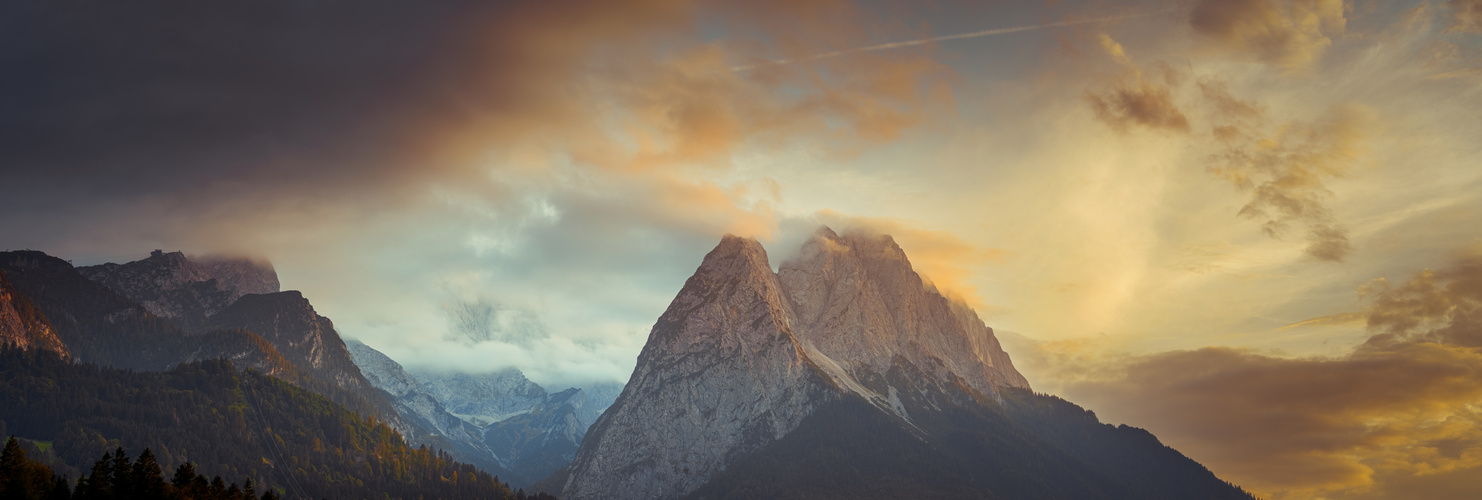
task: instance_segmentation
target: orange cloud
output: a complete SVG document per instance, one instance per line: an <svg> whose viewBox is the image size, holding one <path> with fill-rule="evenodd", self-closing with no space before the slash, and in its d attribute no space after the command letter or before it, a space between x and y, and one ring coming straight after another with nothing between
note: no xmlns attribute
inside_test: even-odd
<svg viewBox="0 0 1482 500"><path fill-rule="evenodd" d="M1465 252L1443 269L1422 271L1398 286L1379 281L1361 289L1369 304L1363 314L1374 337L1346 356L1326 358L1280 358L1239 349L1209 348L1130 358L1085 354L1089 341L1028 345L1040 354L1015 354L1028 365L1039 358L1062 367L1047 372L1065 382L1068 397L1085 402L1110 419L1150 428L1160 437L1229 480L1277 498L1360 497L1379 491L1395 493L1420 476L1448 477L1482 472L1482 384L1475 383L1482 374L1482 291L1482 251ZM1354 321L1354 315L1338 315L1299 323L1339 324Z"/></svg>
<svg viewBox="0 0 1482 500"><path fill-rule="evenodd" d="M1190 24L1198 34L1203 35L1221 49L1246 56L1288 71L1304 69L1314 63L1332 43L1332 38L1343 34L1346 26L1345 9L1343 0L1200 0L1191 11Z"/></svg>
<svg viewBox="0 0 1482 500"><path fill-rule="evenodd" d="M1482 0L1450 0L1446 5L1452 16L1448 31L1467 33L1482 33Z"/></svg>
<svg viewBox="0 0 1482 500"><path fill-rule="evenodd" d="M1345 231L1334 219L1325 202L1332 194L1324 187L1327 180L1343 176L1366 155L1365 141L1374 134L1377 122L1367 108L1348 106L1334 109L1325 120L1313 125L1293 123L1277 128L1270 136L1256 139L1247 134L1231 132L1224 136L1237 143L1212 157L1209 171L1252 195L1252 199L1238 212L1241 217L1265 220L1261 228L1273 237L1280 237L1293 222L1305 224L1308 239L1307 254L1320 260L1340 262L1353 250ZM1215 92L1217 104L1229 106ZM1241 130L1230 124L1231 130Z"/></svg>
<svg viewBox="0 0 1482 500"><path fill-rule="evenodd" d="M1189 120L1175 103L1171 87L1178 85L1182 73L1160 61L1152 66L1160 74L1160 78L1150 79L1127 56L1122 46L1103 33L1099 38L1103 50L1117 62L1127 68L1127 72L1105 92L1087 92L1086 98L1097 118L1120 132L1126 132L1134 125L1177 132L1186 132L1190 130Z"/></svg>

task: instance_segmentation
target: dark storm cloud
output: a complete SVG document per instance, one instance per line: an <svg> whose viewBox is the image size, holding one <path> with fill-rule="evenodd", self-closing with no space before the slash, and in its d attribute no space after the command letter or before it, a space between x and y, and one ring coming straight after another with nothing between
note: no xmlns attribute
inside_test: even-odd
<svg viewBox="0 0 1482 500"><path fill-rule="evenodd" d="M458 79L459 65L475 54L462 47L483 21L498 14L500 4L481 2L297 2L273 1L223 4L175 1L117 3L7 2L0 9L0 60L6 69L0 87L0 160L12 180L80 189L74 196L114 196L169 191L224 180L275 185L353 181L382 174L406 148L407 131L433 115L456 112L456 100L473 90Z"/></svg>

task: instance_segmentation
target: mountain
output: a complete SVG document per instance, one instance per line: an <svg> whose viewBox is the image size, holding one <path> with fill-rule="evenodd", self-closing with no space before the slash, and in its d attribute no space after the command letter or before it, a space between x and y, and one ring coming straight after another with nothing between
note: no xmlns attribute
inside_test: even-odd
<svg viewBox="0 0 1482 500"><path fill-rule="evenodd" d="M421 465L458 459L495 472L503 472L484 446L484 431L443 411L441 421L406 417L417 413L397 408L393 397L366 380L329 318L318 315L309 301L296 291L278 292L277 278L269 265L227 260L196 261L181 254L158 252L142 261L81 269L39 251L0 252L0 340L1 348L52 351L89 367L83 372L124 368L134 373L175 371L204 363L252 370L316 395L320 400L297 400L297 408L327 406L395 431L387 439L421 445ZM40 427L39 437L57 434L51 422L73 421L98 430L90 435L66 431L67 438L92 443L137 431L160 439L157 426L167 421L157 419L138 428L139 407L120 406L121 415L96 414L101 395L64 384L57 390L60 378L46 377L50 382L17 386L17 390L43 389L61 399L20 396L26 402L38 402L44 412L22 411L11 422ZM189 431L191 456L200 456L202 448L236 447L230 436L203 435ZM394 468L358 472L357 483L407 479L408 466L383 462ZM338 416L328 415L313 425L328 426L332 437L366 431L332 423ZM189 387L188 391L231 390L175 378L174 387ZM229 412L211 411L220 418L239 421L244 407L228 403ZM465 435L457 442L448 440L443 431L462 428ZM351 476L339 469L326 476L331 484ZM5 373L29 380L24 365ZM236 457L233 468L262 460ZM468 468L463 478L492 478ZM139 406L159 402L155 396L140 396ZM129 399L141 391L110 389ZM440 405L423 390L421 404ZM182 427L181 412L174 412L168 421ZM365 454L348 455L350 462L366 463ZM314 453L323 453L322 440L312 442ZM348 457L331 447L337 461ZM471 482L471 489L457 488L448 491L479 491ZM376 445L376 454L386 453L385 445ZM420 404L406 399L398 404Z"/></svg>
<svg viewBox="0 0 1482 500"><path fill-rule="evenodd" d="M139 372L64 361L47 350L0 349L0 415L0 427L22 439L46 444L52 468L73 478L101 455L118 449L150 450L164 471L190 461L201 474L235 478L248 477L264 491L274 489L287 498L469 498L526 499L490 475L437 450L407 445L396 431L373 418L361 416L318 395L253 371L240 371L221 359L181 364L162 372Z"/></svg>
<svg viewBox="0 0 1482 500"><path fill-rule="evenodd" d="M371 347L353 340L346 342L355 361L370 383L390 395L404 419L419 421L438 431L463 458L498 473L501 478L516 486L524 486L544 477L570 462L588 428L616 397L621 388L620 384L593 384L584 388L571 388L552 394L513 368L484 374L448 373L425 371L410 373L398 363Z"/></svg>
<svg viewBox="0 0 1482 500"><path fill-rule="evenodd" d="M351 358L348 349L328 318L319 315L298 290L272 293L244 295L225 309L212 316L208 324L210 330L235 329L251 331L267 340L290 361L319 379L351 392L362 393L373 390Z"/></svg>
<svg viewBox="0 0 1482 500"><path fill-rule="evenodd" d="M9 346L24 349L36 348L52 350L64 357L68 357L68 351L46 318L30 299L16 291L0 271L0 347Z"/></svg>
<svg viewBox="0 0 1482 500"><path fill-rule="evenodd" d="M707 256L654 326L627 387L590 430L570 465L534 486L570 499L620 498L1245 498L1251 497L1137 428L1102 425L1091 413L1060 399L1033 393L989 329L967 307L949 300L915 273L904 253L889 236L839 234L822 227L793 258L772 272L765 250L757 241L728 235Z"/></svg>
<svg viewBox="0 0 1482 500"><path fill-rule="evenodd" d="M108 263L94 266L78 267L77 271L85 277L99 283L144 307L156 316L176 321L187 332L197 333L206 328L208 318L221 311L246 294L267 294L279 292L279 280L271 264L254 262L249 260L214 257L188 258L181 252L164 252L156 250L147 258L123 264Z"/></svg>
<svg viewBox="0 0 1482 500"><path fill-rule="evenodd" d="M28 298L48 321L54 332L75 360L138 370L162 370L177 363L193 348L183 341L184 333L177 324L157 316L145 308L101 284L85 278L68 262L38 251L0 251L0 271L9 281L13 290Z"/></svg>
<svg viewBox="0 0 1482 500"><path fill-rule="evenodd" d="M346 340L346 345L355 364L359 367L369 383L384 393L394 403L397 413L409 424L441 439L462 459L507 478L509 474L500 463L497 456L483 444L483 429L467 422L447 411L442 402L430 393L398 363L373 348L355 340Z"/></svg>
<svg viewBox="0 0 1482 500"><path fill-rule="evenodd" d="M499 457L504 468L510 471L506 478L514 485L524 486L546 477L571 462L590 427L598 417L614 400L621 386L597 384L587 388L571 388L549 395L536 405L487 426L484 431L484 443Z"/></svg>
<svg viewBox="0 0 1482 500"><path fill-rule="evenodd" d="M485 426L524 412L545 401L549 395L543 387L529 380L518 369L509 368L502 370L479 374L422 370L414 371L413 375L427 391L444 404L450 412L476 425Z"/></svg>
<svg viewBox="0 0 1482 500"><path fill-rule="evenodd" d="M297 291L275 292L279 285L270 265L237 260L209 259L197 262L178 252L158 252L141 261L80 268L39 251L0 252L0 269L21 295L31 298L42 316L49 319L58 337L77 361L137 370L162 371L182 363L216 359L230 360L240 368L249 367L320 395L359 413L374 416L399 430L410 442L444 448L451 447L436 432L403 420L389 399L365 381L330 320L317 314L309 302ZM146 307L128 296L149 300L153 307ZM193 319L210 312L204 323ZM84 269L95 279L84 277Z"/></svg>

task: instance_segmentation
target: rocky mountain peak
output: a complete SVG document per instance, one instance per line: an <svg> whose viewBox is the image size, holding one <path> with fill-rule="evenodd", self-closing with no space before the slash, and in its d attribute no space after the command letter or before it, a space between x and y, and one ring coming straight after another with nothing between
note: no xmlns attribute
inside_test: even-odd
<svg viewBox="0 0 1482 500"><path fill-rule="evenodd" d="M35 348L53 350L65 358L71 357L68 350L42 312L25 296L15 289L5 276L4 272L0 272L0 347L17 347L21 349Z"/></svg>
<svg viewBox="0 0 1482 500"><path fill-rule="evenodd" d="M244 295L273 293L279 291L279 282L271 264L255 262L247 259L211 256L201 257L188 257L182 252L167 252L156 250L147 258L123 264L110 263L76 268L79 273L138 303L157 316L173 320L187 331L197 333L205 326L207 318L221 311Z"/></svg>
<svg viewBox="0 0 1482 500"><path fill-rule="evenodd" d="M709 253L654 326L633 374L615 404L598 419L572 462L570 479L563 484L564 498L611 498L615 491L632 498L671 498L689 492L723 469L734 456L770 443L795 428L815 406L837 394L831 382L814 366L791 330L791 314L775 274L770 271L765 250L754 240L728 235Z"/></svg>
<svg viewBox="0 0 1482 500"><path fill-rule="evenodd" d="M765 335L774 335L779 331L790 332L790 313L775 275L771 270L766 251L755 239L726 235L718 245L708 254L656 324L650 346L646 346L640 357L659 351L669 352L736 348L749 342L716 325L702 326L697 322L735 319L736 310L725 311L715 310L718 299L761 315L766 319L756 319L772 323L771 329L760 328L748 331ZM708 305L711 310L701 310Z"/></svg>
<svg viewBox="0 0 1482 500"><path fill-rule="evenodd" d="M838 362L852 376L870 386L903 360L936 377L939 383L950 384L960 381L986 395L995 394L998 386L1028 387L992 334L969 307L951 302L914 271L903 250L890 236L853 232L841 236L826 227L819 229L796 257L779 266L779 280L798 319L798 332L805 343ZM889 387L869 387L882 395Z"/></svg>
<svg viewBox="0 0 1482 500"><path fill-rule="evenodd" d="M913 270L904 252L890 236L851 232L841 236L824 226L776 273L771 272L765 251L756 240L727 235L705 258L654 326L633 374L616 403L598 419L572 462L561 492L568 498L599 498L623 491L628 498L674 498L694 490L737 457L782 438L817 409L855 394L893 418L911 421L907 406L939 408L953 398L974 400L963 386L982 396L997 396L1000 387L1029 387L1013 368L989 329L967 307L963 313Z"/></svg>

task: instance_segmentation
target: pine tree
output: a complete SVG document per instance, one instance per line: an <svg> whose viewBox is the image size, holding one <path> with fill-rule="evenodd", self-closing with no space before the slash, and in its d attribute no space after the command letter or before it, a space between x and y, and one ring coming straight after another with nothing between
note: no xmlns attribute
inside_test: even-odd
<svg viewBox="0 0 1482 500"><path fill-rule="evenodd" d="M54 476L53 487L46 497L46 500L69 500L72 496L72 492L69 486L69 482L66 478L59 476Z"/></svg>
<svg viewBox="0 0 1482 500"><path fill-rule="evenodd" d="M122 447L117 447L112 459L110 488L114 499L129 499L136 498L132 495L136 490L135 486L132 461Z"/></svg>
<svg viewBox="0 0 1482 500"><path fill-rule="evenodd" d="M185 462L178 467L170 483L177 489L184 489L188 488L196 477L197 473L194 463L190 462Z"/></svg>
<svg viewBox="0 0 1482 500"><path fill-rule="evenodd" d="M132 471L131 481L132 485L131 491L136 498L147 498L151 499L163 497L166 490L166 484L163 479L161 468L150 449L145 448L134 465Z"/></svg>
<svg viewBox="0 0 1482 500"><path fill-rule="evenodd" d="M25 452L20 446L17 438L11 437L7 440L2 453L0 451L0 498L9 499L13 498L22 499L28 498L32 495L28 478L30 467Z"/></svg>
<svg viewBox="0 0 1482 500"><path fill-rule="evenodd" d="M106 500L112 498L112 489L113 463L111 454L105 453L94 465L84 484L80 484L76 494L85 500Z"/></svg>

